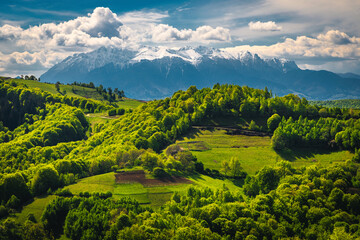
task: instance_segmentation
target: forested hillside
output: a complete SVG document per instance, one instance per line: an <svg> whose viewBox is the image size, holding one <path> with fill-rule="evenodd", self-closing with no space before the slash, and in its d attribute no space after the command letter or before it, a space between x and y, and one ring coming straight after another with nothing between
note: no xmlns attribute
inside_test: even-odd
<svg viewBox="0 0 360 240"><path fill-rule="evenodd" d="M347 108L360 109L360 100L358 99L344 99L342 100L337 100L319 101L311 101L312 104L326 107L330 107Z"/></svg>
<svg viewBox="0 0 360 240"><path fill-rule="evenodd" d="M304 239L327 239L341 236L347 239L360 237L359 208L360 204L359 189L360 185L359 166L360 131L359 113L346 109L313 106L305 99L291 94L283 97L273 97L271 91L233 85L216 85L212 88L197 89L193 86L187 90L174 93L172 97L144 103L133 109L124 109L113 103L82 98L57 95L8 81L0 81L0 202L0 239L30 239L57 238L62 235L72 239L275 239L290 237ZM278 160L275 165L266 166L254 174L247 174L241 166L241 159L223 159L222 170L204 169L204 164L189 151L173 144L196 126L208 127L206 123L223 117L237 129L253 134L271 136L272 147L281 154L293 148L326 149L330 151L349 150L354 153L353 159L339 164L294 168L290 162ZM190 187L185 194L175 193L169 202L159 209L142 206L134 200L123 198L114 198L111 193L90 193L86 191L75 195L62 187L75 183L83 178L113 171L125 172L141 168L154 179L170 179L208 176L222 180L229 180L238 186L238 191L232 191L225 186L218 186L217 190L195 186ZM39 222L30 214L26 222L20 224L14 220L14 215L34 197L59 194L45 209ZM105 113L113 117L94 123L90 123L89 113Z"/></svg>

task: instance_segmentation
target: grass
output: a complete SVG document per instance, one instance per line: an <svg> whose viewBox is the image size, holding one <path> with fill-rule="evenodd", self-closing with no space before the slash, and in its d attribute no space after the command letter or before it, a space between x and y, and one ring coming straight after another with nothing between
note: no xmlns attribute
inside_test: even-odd
<svg viewBox="0 0 360 240"><path fill-rule="evenodd" d="M274 165L279 158L277 157L275 152L269 147L253 147L249 148L233 148L235 149L227 148L215 148L211 150L203 152L192 152L198 159L200 161L204 163L204 167L207 168L219 170L221 169L221 164L223 160L229 160L234 157L240 160L241 164L244 169L248 174L252 175L266 165Z"/></svg>
<svg viewBox="0 0 360 240"><path fill-rule="evenodd" d="M199 161L203 162L205 168L220 170L222 161L229 160L234 157L240 160L243 168L248 174L252 175L262 168L267 165L272 165L281 160L289 160L294 167L302 167L316 164L324 166L339 162L343 162L352 158L353 154L348 151L340 151L334 152L324 149L311 149L301 148L293 150L289 150L284 152L277 152L271 148L270 137L235 135L227 135L225 130L194 130L182 139L176 142L182 147L189 150L197 157ZM204 150L203 145L210 146ZM202 145L198 143L203 143Z"/></svg>
<svg viewBox="0 0 360 240"><path fill-rule="evenodd" d="M132 109L137 107L142 104L144 103L142 102L137 100L126 98L125 98L121 101L116 102L116 105L120 108L128 109Z"/></svg>
<svg viewBox="0 0 360 240"><path fill-rule="evenodd" d="M81 192L105 192L110 191L115 199L118 199L122 197L129 197L133 198L142 204L151 206L157 208L163 205L170 200L174 192L178 192L181 194L186 194L188 188L192 185L203 187L209 187L215 190L222 188L224 184L231 190L239 189L235 184L228 180L225 181L216 179L203 175L196 175L188 177L194 184L185 184L153 186L146 187L137 182L129 183L115 183L114 173L108 173L104 174L93 176L79 180L77 183L66 187L74 194L78 194Z"/></svg>
<svg viewBox="0 0 360 240"><path fill-rule="evenodd" d="M74 194L79 194L80 192L84 192L86 191L90 193L95 192L114 192L114 183L115 179L114 174L112 171L111 173L109 173L93 176L79 180L76 184L70 185L65 188L67 188Z"/></svg>
<svg viewBox="0 0 360 240"><path fill-rule="evenodd" d="M94 124L104 123L106 124L107 123L112 120L110 119L109 119L99 116L91 116L90 114L86 114L86 116L90 123L90 125L92 128L96 125Z"/></svg>
<svg viewBox="0 0 360 240"><path fill-rule="evenodd" d="M48 203L52 200L56 198L56 196L52 195L48 195L50 196L36 197L34 200L34 201L27 205L23 207L21 213L17 213L15 217L16 217L16 221L20 223L24 223L27 219L27 218L30 213L34 214L35 217L38 222L40 221L43 211Z"/></svg>
<svg viewBox="0 0 360 240"><path fill-rule="evenodd" d="M66 91L66 95L70 97L80 97L91 98L97 100L104 100L104 98L95 90L97 89L83 87L79 86L64 85L60 85L60 91L63 95L64 91ZM31 88L38 88L44 91L51 92L49 93L56 94L60 94L60 93L56 91L55 84L45 83L31 80L17 79L12 79L12 81L13 81L20 84L24 84Z"/></svg>
<svg viewBox="0 0 360 240"><path fill-rule="evenodd" d="M137 195L144 194L148 193L148 191L142 184L134 182L135 183L130 183L116 184L114 190L113 194L116 195L124 196L128 195L133 194Z"/></svg>
<svg viewBox="0 0 360 240"><path fill-rule="evenodd" d="M182 144L187 144L190 142L189 146L192 146L191 142L203 142L207 145L212 149L217 148L252 147L260 147L269 146L270 142L270 137L265 137L253 136L251 137L243 135L227 135L225 130L194 130L191 132L181 140L177 141L177 143Z"/></svg>
<svg viewBox="0 0 360 240"><path fill-rule="evenodd" d="M30 88L35 88L55 94L67 95L69 97L79 97L90 98L96 100L104 101L104 97L95 90L97 89L73 85L60 85L60 93L56 91L55 84L40 82L32 80L16 79L6 80L9 81L13 81L19 84L24 84ZM126 109L131 109L136 107L142 104L142 102L133 99L125 98L123 100L114 103L119 107Z"/></svg>

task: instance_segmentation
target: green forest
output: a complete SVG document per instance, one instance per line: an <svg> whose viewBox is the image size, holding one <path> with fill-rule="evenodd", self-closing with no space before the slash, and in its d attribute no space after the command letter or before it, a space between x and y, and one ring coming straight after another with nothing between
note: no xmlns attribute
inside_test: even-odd
<svg viewBox="0 0 360 240"><path fill-rule="evenodd" d="M324 106L325 107L332 107L347 108L360 109L360 100L358 99L343 99L339 100L335 100L319 101L310 101L311 104Z"/></svg>
<svg viewBox="0 0 360 240"><path fill-rule="evenodd" d="M211 88L197 89L194 85L185 91L179 90L168 98L146 102L141 102L125 98L126 92L76 82L65 87L53 84L40 85L34 80L0 79L0 239L210 239L359 239L360 233L360 111L349 105L342 106L313 103L292 94L281 97L275 96L267 88L263 90L235 85L215 85ZM261 156L251 162L258 149L264 152ZM136 174L144 179L134 181L131 174ZM29 211L29 207L36 204L39 208ZM25 80L35 82L33 87ZM249 157L244 159L243 151Z"/></svg>

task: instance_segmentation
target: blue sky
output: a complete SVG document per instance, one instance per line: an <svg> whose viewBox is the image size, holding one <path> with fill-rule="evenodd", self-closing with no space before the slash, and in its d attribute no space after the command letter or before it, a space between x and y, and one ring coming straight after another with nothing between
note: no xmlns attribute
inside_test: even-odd
<svg viewBox="0 0 360 240"><path fill-rule="evenodd" d="M206 1L202 0L192 1L122 1L100 0L77 1L71 0L56 1L44 0L11 0L0 2L0 75L14 76L22 74L41 74L54 64L75 53L91 51L99 47L112 45L117 47L134 48L145 45L176 47L188 45L201 45L217 47L232 52L249 51L265 57L285 58L296 61L301 68L316 69L324 69L336 72L352 72L360 74L360 29L357 25L360 21L360 0L319 0L315 1L305 0L240 0Z"/></svg>

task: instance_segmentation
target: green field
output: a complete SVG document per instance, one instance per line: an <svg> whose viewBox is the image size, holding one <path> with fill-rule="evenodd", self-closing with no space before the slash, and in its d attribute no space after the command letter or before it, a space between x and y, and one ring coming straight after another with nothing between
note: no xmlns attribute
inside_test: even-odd
<svg viewBox="0 0 360 240"><path fill-rule="evenodd" d="M84 192L86 191L90 193L95 192L109 192L107 191L113 192L114 190L114 173L112 172L110 173L109 173L98 175L93 176L81 179L76 184L70 185L65 188L67 188L74 194L79 194L80 192Z"/></svg>
<svg viewBox="0 0 360 240"><path fill-rule="evenodd" d="M143 102L136 100L128 98L125 98L121 101L116 102L116 105L120 108L128 109L132 109L137 107L142 104L143 104Z"/></svg>
<svg viewBox="0 0 360 240"><path fill-rule="evenodd" d="M97 89L83 87L79 86L64 85L60 85L60 92L63 93L66 91L66 95L70 97L80 97L91 98L97 100L104 100L102 96L95 90ZM51 92L49 93L56 94L60 94L60 93L56 91L55 84L45 83L32 80L17 79L13 79L11 80L17 83L24 84L31 88L38 88L44 91Z"/></svg>
<svg viewBox="0 0 360 240"><path fill-rule="evenodd" d="M190 185L213 188L214 190L222 188L223 184L231 190L238 190L240 189L229 180L222 180L216 179L203 175L199 175L188 177L194 183L188 184L167 185L146 187L137 182L129 183L115 183L115 178L114 173L105 173L107 174L98 175L82 179L75 184L65 187L70 190L73 194L78 194L81 192L105 192L109 191L112 192L114 198L129 197L136 199L139 203L152 206L153 207L161 207L167 200L168 202L174 192L178 192L181 194L185 194Z"/></svg>
<svg viewBox="0 0 360 240"><path fill-rule="evenodd" d="M353 154L348 151L342 151L334 152L324 149L300 149L290 150L279 153L271 148L270 137L251 136L239 135L227 135L225 130L195 130L183 138L175 143L179 145L186 150L190 150L199 160L204 163L204 167L207 168L220 170L222 160L229 160L234 157L241 161L242 166L247 173L252 175L262 168L267 165L274 165L277 161L284 160L289 160L294 167L300 167L312 165L328 165L332 163L341 162L351 159Z"/></svg>
<svg viewBox="0 0 360 240"><path fill-rule="evenodd" d="M73 85L60 85L60 91L62 95L65 95L71 97L82 97L89 98L102 101L104 100L103 96L96 91L96 89ZM56 91L55 84L45 83L32 80L16 79L12 79L7 81L13 81L20 84L24 84L31 88L37 88L41 90L49 92L53 94L60 94L60 93ZM142 102L133 99L125 98L123 100L114 103L119 107L126 109L131 109L136 107L142 104Z"/></svg>
<svg viewBox="0 0 360 240"><path fill-rule="evenodd" d="M103 112L101 113L89 113L85 115L87 119L88 119L92 128L95 124L102 123L106 123L110 121L118 118L120 116L113 116L109 117L107 112Z"/></svg>
<svg viewBox="0 0 360 240"><path fill-rule="evenodd" d="M34 214L35 217L38 222L39 222L44 209L45 209L46 205L52 200L56 198L56 196L52 195L48 195L50 196L36 197L34 200L34 201L27 205L23 207L21 213L19 213L15 214L16 221L20 223L24 223L27 219L27 218L30 213Z"/></svg>

